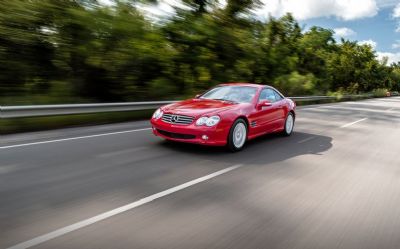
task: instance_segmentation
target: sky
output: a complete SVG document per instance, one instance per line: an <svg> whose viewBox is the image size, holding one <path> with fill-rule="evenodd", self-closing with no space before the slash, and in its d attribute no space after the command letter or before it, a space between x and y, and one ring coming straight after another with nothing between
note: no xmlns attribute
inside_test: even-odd
<svg viewBox="0 0 400 249"><path fill-rule="evenodd" d="M377 52L379 58L387 57L390 63L400 61L400 0L265 0L264 7L256 12L262 19L270 15L277 17L282 16L284 13L291 12L305 30L313 26L318 26L334 30L337 41L341 38L358 41L361 44L370 44Z"/></svg>
<svg viewBox="0 0 400 249"><path fill-rule="evenodd" d="M279 17L288 12L292 13L300 23L304 30L306 30L313 26L318 26L334 30L337 41L341 41L341 38L358 41L361 44L369 44L376 50L380 60L387 56L389 63L400 61L400 0L262 0L263 6L255 11L255 15L261 20L266 19L270 16ZM155 8L144 8L154 16L160 15L169 15L173 14L173 9L170 5L180 5L180 0L159 0L159 5ZM98 0L105 4L110 4L113 0ZM219 0L223 4L226 0Z"/></svg>

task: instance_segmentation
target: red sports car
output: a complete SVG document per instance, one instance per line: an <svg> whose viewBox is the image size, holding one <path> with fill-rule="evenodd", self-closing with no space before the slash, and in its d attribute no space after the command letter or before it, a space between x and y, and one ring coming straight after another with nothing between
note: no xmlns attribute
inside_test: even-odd
<svg viewBox="0 0 400 249"><path fill-rule="evenodd" d="M292 133L296 114L295 113L296 103L290 99L284 97L279 91L272 87L263 85L244 83L230 83L228 84L221 84L198 96L193 99L182 101L164 106L155 111L151 119L152 129L154 134L168 140L183 142L217 146L223 146L227 145L230 150L234 151L238 151L242 149L246 141L267 133L280 132L288 136Z"/></svg>

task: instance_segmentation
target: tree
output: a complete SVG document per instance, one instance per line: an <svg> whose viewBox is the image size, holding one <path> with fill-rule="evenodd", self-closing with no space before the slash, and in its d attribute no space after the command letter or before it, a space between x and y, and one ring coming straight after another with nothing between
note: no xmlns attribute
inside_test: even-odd
<svg viewBox="0 0 400 249"><path fill-rule="evenodd" d="M181 98L189 96L222 82L252 82L275 85L288 95L315 94L324 94L337 91L351 93L372 91L376 89L400 89L400 63L390 65L377 59L376 52L369 45L360 45L355 41L343 40L337 43L333 37L333 31L319 27L303 30L291 14L263 21L254 18L252 10L261 4L258 0L228 0L225 6L220 6L216 0L183 0L184 7L176 8L176 14L156 22L143 10L143 6L154 6L155 0L113 0L113 5L103 5L95 0L10 0L0 4L0 92L2 104L27 103L49 103L93 101L127 101Z"/></svg>

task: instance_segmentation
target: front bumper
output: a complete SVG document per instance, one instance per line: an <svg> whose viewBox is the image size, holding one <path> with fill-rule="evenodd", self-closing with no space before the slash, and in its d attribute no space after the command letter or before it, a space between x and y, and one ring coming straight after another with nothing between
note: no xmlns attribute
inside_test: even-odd
<svg viewBox="0 0 400 249"><path fill-rule="evenodd" d="M227 141L227 132L222 128L218 125L213 127L201 126L196 126L194 123L189 125L182 125L166 123L159 119L157 120L151 119L152 129L154 135L161 137L165 139L179 142L199 144L205 145L216 146L222 146L226 145Z"/></svg>

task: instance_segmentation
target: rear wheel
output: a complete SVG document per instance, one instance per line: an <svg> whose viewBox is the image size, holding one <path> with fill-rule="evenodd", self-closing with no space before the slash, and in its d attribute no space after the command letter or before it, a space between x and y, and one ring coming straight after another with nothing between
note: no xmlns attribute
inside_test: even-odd
<svg viewBox="0 0 400 249"><path fill-rule="evenodd" d="M290 136L292 134L294 126L294 116L292 112L289 112L286 118L283 132L283 135L288 136Z"/></svg>
<svg viewBox="0 0 400 249"><path fill-rule="evenodd" d="M228 148L233 152L239 151L243 148L245 143L247 139L247 127L246 123L243 119L239 119L235 121L230 130L228 140Z"/></svg>

